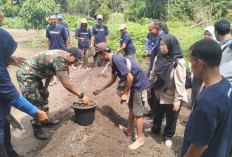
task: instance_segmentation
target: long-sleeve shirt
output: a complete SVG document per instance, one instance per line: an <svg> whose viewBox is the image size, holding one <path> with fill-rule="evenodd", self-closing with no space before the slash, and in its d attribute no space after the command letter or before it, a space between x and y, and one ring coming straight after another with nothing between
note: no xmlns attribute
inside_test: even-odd
<svg viewBox="0 0 232 157"><path fill-rule="evenodd" d="M187 92L185 88L186 76L186 64L184 59L180 59L175 69L172 70L170 76L170 82L166 93L163 92L163 88L161 88L155 91L156 95L160 102L160 104L171 104L180 105L181 101L187 96ZM157 59L157 56L154 61L153 67L151 71L150 77L149 79L151 83L151 87L149 88L153 88L157 78L155 71Z"/></svg>

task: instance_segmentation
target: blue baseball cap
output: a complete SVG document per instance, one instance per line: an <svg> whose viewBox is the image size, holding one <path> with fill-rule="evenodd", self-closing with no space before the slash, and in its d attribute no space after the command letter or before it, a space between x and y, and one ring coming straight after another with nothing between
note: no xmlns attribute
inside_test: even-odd
<svg viewBox="0 0 232 157"><path fill-rule="evenodd" d="M58 20L60 19L64 19L62 15L61 14L57 14L56 16Z"/></svg>

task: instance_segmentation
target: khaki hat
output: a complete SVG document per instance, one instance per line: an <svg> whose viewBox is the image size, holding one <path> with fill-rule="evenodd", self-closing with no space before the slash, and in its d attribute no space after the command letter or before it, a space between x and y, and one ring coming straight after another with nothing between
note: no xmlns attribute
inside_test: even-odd
<svg viewBox="0 0 232 157"><path fill-rule="evenodd" d="M81 18L81 23L87 23L87 21L84 17L82 20Z"/></svg>
<svg viewBox="0 0 232 157"><path fill-rule="evenodd" d="M98 54L98 52L103 51L111 52L110 48L109 47L105 42L100 42L102 43L98 43L95 47L96 54L94 56L95 58Z"/></svg>
<svg viewBox="0 0 232 157"><path fill-rule="evenodd" d="M119 28L119 30L122 30L126 28L126 24L121 24Z"/></svg>

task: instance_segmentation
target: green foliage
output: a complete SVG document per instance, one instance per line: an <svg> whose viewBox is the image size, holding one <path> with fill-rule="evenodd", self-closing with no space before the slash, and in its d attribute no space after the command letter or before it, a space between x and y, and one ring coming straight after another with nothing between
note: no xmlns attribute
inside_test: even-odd
<svg viewBox="0 0 232 157"><path fill-rule="evenodd" d="M129 5L129 8L125 10L125 17L127 20L136 22L143 16L142 12L143 14L145 8L146 7L145 2L136 0L132 0Z"/></svg>
<svg viewBox="0 0 232 157"><path fill-rule="evenodd" d="M184 55L185 60L188 62L189 60L189 49L191 45L197 41L201 40L203 38L203 34L204 28L200 27L190 28L187 24L187 26L182 23L184 22L176 21L170 21L166 23L169 29L169 33L175 35L179 41L182 51Z"/></svg>
<svg viewBox="0 0 232 157"><path fill-rule="evenodd" d="M167 9L165 3L166 5L168 0L144 0L146 5L146 9L145 7L144 12L145 17L156 19L160 19L163 17L161 16L167 15L166 12Z"/></svg>
<svg viewBox="0 0 232 157"><path fill-rule="evenodd" d="M4 18L3 25L4 28L11 28L9 29L16 28L23 29L24 28L23 25L22 19L18 17L14 17L16 18Z"/></svg>
<svg viewBox="0 0 232 157"><path fill-rule="evenodd" d="M191 23L178 21L170 21L165 23L167 24L169 29L169 33L175 35L178 39L180 43L184 56L187 62L188 62L189 59L188 50L191 45L197 41L202 39L203 38L203 34L204 28L200 27L189 28ZM145 44L145 39L148 33L148 23L143 23L143 25L142 25L138 23L128 22L126 23L128 32L131 36L134 44L136 48L136 56L138 61L143 61L143 57ZM109 37L109 45L114 53L117 50L120 45L120 37L121 35L119 30L118 29L120 24L108 24L109 32L110 32ZM65 21L68 23L70 28L72 32L75 32L78 27L80 27L80 19L84 18L83 17L79 16L69 16L65 14L64 15ZM4 23L4 27L9 28L22 28L22 18L15 18L13 19L9 18L5 18ZM45 35L41 35L41 37L34 38L33 40L28 43L31 46L36 47L40 46L46 47L47 45L46 46L47 41ZM88 25L91 30L92 26L98 22L96 21L88 21ZM74 46L78 47L77 46L77 40L74 39Z"/></svg>
<svg viewBox="0 0 232 157"><path fill-rule="evenodd" d="M35 47L36 48L47 47L47 42L46 35L44 34L40 35L42 36L38 36L34 38L32 39L34 40L31 40L28 42L27 43L28 46Z"/></svg>
<svg viewBox="0 0 232 157"><path fill-rule="evenodd" d="M61 14L63 12L67 12L68 6L68 0L55 0L55 3L59 5L60 7L61 5L60 10Z"/></svg>
<svg viewBox="0 0 232 157"><path fill-rule="evenodd" d="M0 9L2 9L5 15L5 17L12 16L13 14L17 14L18 13L20 9L19 5L12 5L12 4L11 0L3 0L1 1L0 2L0 7L1 5Z"/></svg>
<svg viewBox="0 0 232 157"><path fill-rule="evenodd" d="M24 28L27 29L39 29L46 28L47 24L46 20L44 19L52 12L59 12L59 5L56 4L54 0L29 0L24 2L20 12L20 17L21 15L24 24Z"/></svg>
<svg viewBox="0 0 232 157"><path fill-rule="evenodd" d="M111 12L111 11L105 3L104 3L96 10L95 15L99 14L103 15L104 20L104 24L105 22L106 24L109 19Z"/></svg>

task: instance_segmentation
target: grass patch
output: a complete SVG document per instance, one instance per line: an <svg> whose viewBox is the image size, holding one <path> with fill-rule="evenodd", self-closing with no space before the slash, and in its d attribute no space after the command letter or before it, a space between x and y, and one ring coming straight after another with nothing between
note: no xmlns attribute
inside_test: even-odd
<svg viewBox="0 0 232 157"><path fill-rule="evenodd" d="M44 33L43 35L37 36L31 40L27 42L27 45L31 47L38 48L44 47L43 48L47 47L47 39Z"/></svg>
<svg viewBox="0 0 232 157"><path fill-rule="evenodd" d="M186 61L189 62L188 50L191 45L197 41L202 39L203 35L204 27L198 27L190 28L191 23L193 22L170 21L165 23L167 23L169 29L169 33L175 35L179 41L182 50ZM145 39L148 33L148 26L149 22L146 22L142 25L138 23L130 22L126 22L127 30L131 36L136 48L136 56L138 61L141 62L143 61L143 57L145 44ZM109 20L107 24L110 33L109 36L109 45L114 53L117 50L120 44L120 37L121 35L118 29L121 23L123 23L123 16L120 12L117 17L116 13L113 13ZM75 32L78 27L80 27L80 20L85 17L81 16L71 16L64 13L65 22L67 22L72 32ZM15 19L7 18L4 19L4 28L22 28L22 22L20 17L13 18ZM29 46L36 47L47 47L47 40L44 34L35 38L28 43ZM89 20L88 23L90 30L94 24L98 24L96 20L92 21ZM78 47L77 46L77 40L73 38L74 46Z"/></svg>

